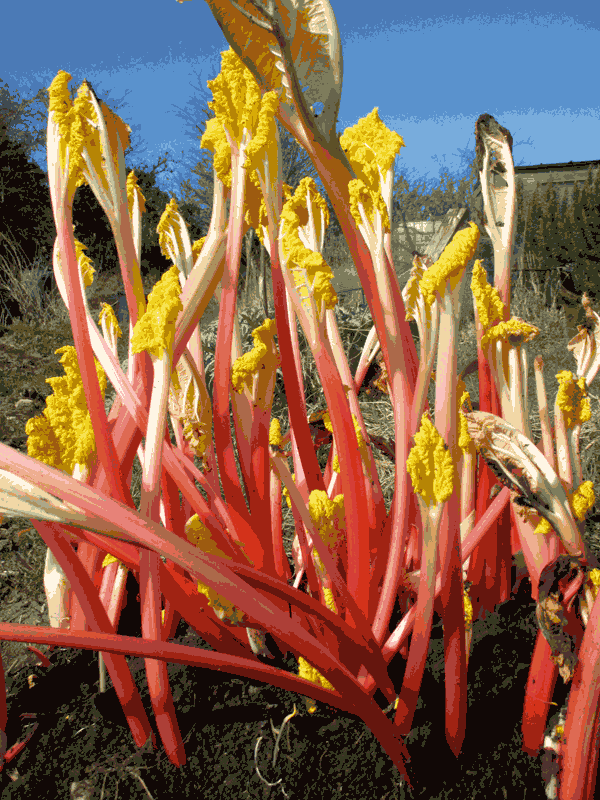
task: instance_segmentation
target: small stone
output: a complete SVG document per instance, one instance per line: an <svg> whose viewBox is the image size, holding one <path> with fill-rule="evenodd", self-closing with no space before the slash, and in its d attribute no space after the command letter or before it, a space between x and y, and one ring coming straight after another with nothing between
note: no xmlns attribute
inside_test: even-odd
<svg viewBox="0 0 600 800"><path fill-rule="evenodd" d="M28 408L34 404L34 401L30 399L21 399L15 403L15 408L18 409L22 407Z"/></svg>
<svg viewBox="0 0 600 800"><path fill-rule="evenodd" d="M85 780L78 782L72 782L70 786L70 794L71 800L91 800L94 796L94 788L91 782L87 780Z"/></svg>

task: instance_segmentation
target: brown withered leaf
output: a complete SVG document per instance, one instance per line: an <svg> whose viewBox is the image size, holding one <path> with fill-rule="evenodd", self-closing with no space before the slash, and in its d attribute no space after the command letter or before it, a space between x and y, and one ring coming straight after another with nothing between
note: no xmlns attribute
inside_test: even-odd
<svg viewBox="0 0 600 800"><path fill-rule="evenodd" d="M551 659L559 668L559 672L565 684L571 681L577 662L577 643L574 637L567 633L568 619L562 601L563 597L558 583L563 579L570 581L581 567L577 561L566 555L561 555L545 567L540 576L538 603L536 609L536 614L538 625L551 648Z"/></svg>
<svg viewBox="0 0 600 800"><path fill-rule="evenodd" d="M551 659L559 668L560 674L566 684L572 679L577 660L574 650L574 644L572 638L565 633L564 628L567 622L562 605L558 599L558 595L552 594L537 603L536 614L539 627L551 648Z"/></svg>
<svg viewBox="0 0 600 800"><path fill-rule="evenodd" d="M379 373L372 382L372 385L383 394L389 394L388 376L382 352L380 351L376 357L377 364L379 368Z"/></svg>

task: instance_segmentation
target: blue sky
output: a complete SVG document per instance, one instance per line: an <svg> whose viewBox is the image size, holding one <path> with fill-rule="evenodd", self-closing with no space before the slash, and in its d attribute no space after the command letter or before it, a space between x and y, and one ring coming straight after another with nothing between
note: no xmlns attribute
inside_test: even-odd
<svg viewBox="0 0 600 800"><path fill-rule="evenodd" d="M516 165L600 159L600 115L597 84L597 54L600 50L600 5L576 0L568 2L520 0L494 4L495 14L483 13L481 5L462 0L450 4L429 0L416 4L385 0L331 0L342 38L344 65L343 91L338 127L342 130L377 107L384 122L403 137L406 144L396 164L409 179L436 179L442 166L457 175L463 167L458 150L474 148L474 123L479 114L488 112L513 133L514 157ZM139 161L150 165L167 151L174 171L158 178L160 187L177 195L180 183L198 159L199 145L193 125L194 115L211 97L205 82L219 74L221 53L228 46L205 1L197 0L180 4L173 0L102 0L96 3L73 0L32 0L2 4L3 29L10 32L0 49L0 79L22 98L30 98L50 83L60 69L70 72L76 89L85 78L113 109L115 101L123 101L117 112L143 140ZM46 170L45 149L34 153L35 160Z"/></svg>

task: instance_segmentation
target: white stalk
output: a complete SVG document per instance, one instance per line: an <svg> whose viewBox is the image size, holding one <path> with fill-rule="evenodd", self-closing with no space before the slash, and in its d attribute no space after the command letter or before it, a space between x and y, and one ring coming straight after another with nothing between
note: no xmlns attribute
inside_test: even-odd
<svg viewBox="0 0 600 800"><path fill-rule="evenodd" d="M44 589L47 600L49 621L52 628L68 628L70 624L70 606L71 586L63 570L48 546L46 556L44 574Z"/></svg>

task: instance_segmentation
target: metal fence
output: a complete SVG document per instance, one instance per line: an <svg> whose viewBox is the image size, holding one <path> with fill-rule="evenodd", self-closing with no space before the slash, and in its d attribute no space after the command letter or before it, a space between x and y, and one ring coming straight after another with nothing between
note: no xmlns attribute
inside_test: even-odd
<svg viewBox="0 0 600 800"><path fill-rule="evenodd" d="M527 273L543 273L543 278L540 274L541 281L545 281L548 277L548 273L554 273L554 275L561 283L573 270L576 265L572 263L556 267L524 267L518 264L512 269L515 274L520 272Z"/></svg>
<svg viewBox="0 0 600 800"><path fill-rule="evenodd" d="M573 263L568 264L557 267L523 267L517 266L515 271L532 272L548 272L555 271L559 273L562 271L569 273L571 273L573 269L576 265Z"/></svg>
<svg viewBox="0 0 600 800"><path fill-rule="evenodd" d="M519 273L528 273L528 281L523 285L533 287L532 276L535 272L538 277L538 285L545 293L546 304L557 303L561 305L575 303L579 304L581 299L580 295L570 290L565 284L566 280L577 264L572 263L556 267L525 267L521 264L515 265L512 270L512 276L513 284ZM520 277L525 281L525 274Z"/></svg>

